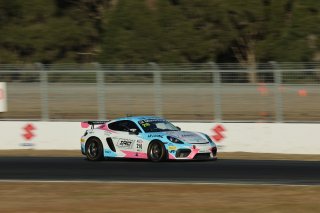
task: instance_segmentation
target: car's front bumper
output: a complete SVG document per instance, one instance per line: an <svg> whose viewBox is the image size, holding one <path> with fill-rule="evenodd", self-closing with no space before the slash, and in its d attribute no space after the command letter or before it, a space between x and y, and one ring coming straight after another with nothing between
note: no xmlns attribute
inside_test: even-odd
<svg viewBox="0 0 320 213"><path fill-rule="evenodd" d="M212 160L217 159L217 148L216 146L209 143L207 144L196 144L184 146L168 146L168 154L169 159L174 160Z"/></svg>

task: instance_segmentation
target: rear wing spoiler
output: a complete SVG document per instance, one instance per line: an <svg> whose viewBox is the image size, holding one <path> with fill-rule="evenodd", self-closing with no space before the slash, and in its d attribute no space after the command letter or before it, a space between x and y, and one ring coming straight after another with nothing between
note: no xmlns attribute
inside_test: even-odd
<svg viewBox="0 0 320 213"><path fill-rule="evenodd" d="M102 125L110 121L111 120L107 120L101 121L102 120L98 121L89 121L81 122L81 127L84 128L88 128L90 125L92 129L93 129L95 125Z"/></svg>

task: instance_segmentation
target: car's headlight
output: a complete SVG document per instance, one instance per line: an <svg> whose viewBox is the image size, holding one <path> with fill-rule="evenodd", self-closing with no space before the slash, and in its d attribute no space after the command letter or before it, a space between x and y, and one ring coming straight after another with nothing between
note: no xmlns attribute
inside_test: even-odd
<svg viewBox="0 0 320 213"><path fill-rule="evenodd" d="M172 142L175 143L179 144L183 144L184 143L180 140L174 137L168 136L167 135L167 139Z"/></svg>

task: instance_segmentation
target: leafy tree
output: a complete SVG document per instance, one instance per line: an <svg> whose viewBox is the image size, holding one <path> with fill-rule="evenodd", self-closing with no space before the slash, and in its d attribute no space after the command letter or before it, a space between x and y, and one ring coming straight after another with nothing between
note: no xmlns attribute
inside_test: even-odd
<svg viewBox="0 0 320 213"><path fill-rule="evenodd" d="M103 50L104 52L100 61L114 63L124 58L131 63L144 63L150 61L166 63L175 62L175 63L190 62L199 63L214 60L217 54L221 49L225 49L229 40L227 36L223 32L226 27L226 19L220 7L221 1L211 2L213 1L153 1L153 6L151 10L144 1L120 1L110 18L105 35ZM129 55L123 56L124 52Z"/></svg>
<svg viewBox="0 0 320 213"><path fill-rule="evenodd" d="M0 8L2 15L0 19L1 23L0 28L1 32L0 37L0 63L15 63L31 61L33 60L32 54L39 50L43 40L42 37L45 36L41 34L46 26L46 22L53 13L54 9L53 4L50 4L50 1L46 2L39 0L32 0L22 3L17 0L5 0L1 1Z"/></svg>
<svg viewBox="0 0 320 213"><path fill-rule="evenodd" d="M286 18L280 30L275 34L277 25L275 23L270 29L273 33L261 44L260 51L261 53L260 60L269 60L296 62L306 61L306 62L315 60L319 49L319 41L320 29L317 25L320 20L320 12L318 8L320 7L320 2L315 0L308 0L304 1L292 1L284 7Z"/></svg>
<svg viewBox="0 0 320 213"><path fill-rule="evenodd" d="M108 22L103 35L103 51L100 58L100 61L106 63L143 63L157 60L155 55L159 34L156 27L153 13L151 9L147 7L145 1L140 1L122 0L115 6L114 10L107 18Z"/></svg>
<svg viewBox="0 0 320 213"><path fill-rule="evenodd" d="M100 35L102 26L101 19L100 8L105 2L97 0L95 1L56 1L52 0L44 1L40 0L20 1L7 1L0 7L9 12L0 19L4 23L1 28L0 43L1 47L0 56L1 63L37 62L38 61L45 63L64 62L86 62L92 60L98 52L98 47L100 44Z"/></svg>
<svg viewBox="0 0 320 213"><path fill-rule="evenodd" d="M259 62L276 61L320 61L320 29L318 25L320 18L320 0L248 0L236 1L214 0L49 0L30 0L26 1L14 0L0 0L0 63L31 63L35 62L52 63L74 62L83 63L98 61L105 63L145 63L151 61L161 63L202 63L210 61L223 62L237 62L251 69L250 82L258 82L255 71Z"/></svg>
<svg viewBox="0 0 320 213"><path fill-rule="evenodd" d="M161 42L164 51L162 55L166 56L168 52L176 51L175 52L177 56L171 58L171 62L184 62L201 63L215 60L218 53L226 48L230 40L229 36L224 33L228 28L225 15L223 14L222 1L214 1L188 0L186 1L173 1L169 2L163 1L159 4L158 16L160 21L159 26L163 34Z"/></svg>

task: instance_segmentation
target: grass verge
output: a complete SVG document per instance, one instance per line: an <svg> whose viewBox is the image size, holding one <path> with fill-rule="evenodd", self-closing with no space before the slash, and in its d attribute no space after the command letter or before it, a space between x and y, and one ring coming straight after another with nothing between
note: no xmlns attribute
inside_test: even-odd
<svg viewBox="0 0 320 213"><path fill-rule="evenodd" d="M320 186L273 186L265 185L261 186L257 185L207 185L173 184L131 184L109 183L23 183L19 182L13 183L2 183L0 185L0 212L13 213L23 212L26 213L76 212L81 213L103 212L114 213L122 213L129 212L133 213L148 212L156 213L168 212L173 213L188 212L197 213L214 212L219 213L232 212L245 213L249 212L262 213L273 213L280 212L284 213L299 212L320 212L319 198L320 196Z"/></svg>

